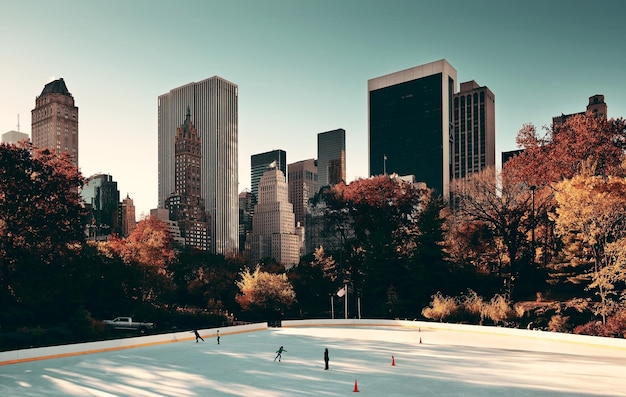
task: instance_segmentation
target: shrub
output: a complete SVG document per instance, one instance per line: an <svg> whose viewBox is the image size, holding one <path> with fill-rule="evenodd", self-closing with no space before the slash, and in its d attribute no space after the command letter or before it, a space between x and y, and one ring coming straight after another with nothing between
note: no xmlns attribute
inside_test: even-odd
<svg viewBox="0 0 626 397"><path fill-rule="evenodd" d="M449 317L453 312L457 311L457 304L454 298L441 295L441 292L437 292L436 294L432 296L433 299L429 307L425 307L422 311L422 314L424 317L442 322L444 318Z"/></svg>
<svg viewBox="0 0 626 397"><path fill-rule="evenodd" d="M548 324L549 331L554 332L568 332L569 328L569 317L560 315L561 314L557 314L552 316Z"/></svg>

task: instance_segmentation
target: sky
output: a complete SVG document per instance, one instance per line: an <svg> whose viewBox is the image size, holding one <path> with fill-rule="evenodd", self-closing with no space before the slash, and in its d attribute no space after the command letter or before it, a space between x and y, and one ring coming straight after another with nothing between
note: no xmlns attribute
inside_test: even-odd
<svg viewBox="0 0 626 397"><path fill-rule="evenodd" d="M496 396L519 397L609 397L626 396L623 373L626 349L617 347L544 340L537 338L541 331L528 331L532 335L514 336L481 332L479 328L474 332L401 327L306 327L272 329L228 335L229 328L223 328L219 346L213 336L215 331L202 332L206 341L196 343L191 333L186 341L130 349L12 364L0 367L0 394L7 396L38 397L43 396L90 396L197 397L202 396L261 397L323 396L334 397L351 395L357 389L360 396L404 396L473 397ZM329 351L329 370L324 370L323 353L326 347ZM273 360L280 345L285 349L280 362Z"/></svg>
<svg viewBox="0 0 626 397"><path fill-rule="evenodd" d="M624 46L626 2L565 0L512 2L491 0L457 1L377 0L197 0L170 1L154 0L110 0L105 2L69 0L0 0L0 133L18 129L30 135L31 111L46 82L63 77L79 108L79 166L84 177L99 173L112 174L123 199L127 194L134 200L138 218L157 206L158 193L157 170L157 97L187 83L197 82L216 75L239 85L239 191L250 188L250 155L278 149L287 151L287 163L317 157L317 133L342 128L346 130L347 181L368 177L367 80L445 58L457 71L458 83L473 80L494 92L496 108L496 159L505 151L517 149L514 136L528 122L540 128L549 124L553 116L584 111L591 95L604 94L609 117L626 117L626 51Z"/></svg>

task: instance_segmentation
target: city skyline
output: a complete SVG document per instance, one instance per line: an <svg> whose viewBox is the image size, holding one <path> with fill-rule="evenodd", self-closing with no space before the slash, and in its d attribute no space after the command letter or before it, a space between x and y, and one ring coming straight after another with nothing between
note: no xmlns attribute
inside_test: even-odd
<svg viewBox="0 0 626 397"><path fill-rule="evenodd" d="M584 1L527 2L522 4L449 1L438 4L404 1L355 1L302 3L241 1L236 3L187 1L182 3L136 1L129 3L116 0L101 4L66 1L25 3L2 1L4 20L0 27L3 64L0 79L4 95L0 97L0 133L18 130L30 134L30 113L44 85L63 77L80 111L79 165L85 178L98 173L110 174L118 183L121 196L134 199L138 218L158 206L157 97L175 87L217 75L239 86L239 193L250 186L249 156L281 147L293 162L316 157L316 134L338 128L346 129L347 182L367 176L367 80L445 58L458 72L457 82L476 80L496 95L496 159L504 151L516 150L515 135L526 122L539 128L550 123L554 116L584 111L590 96L605 95L609 118L626 116L626 94L622 66L626 58L622 50L626 29L620 19L626 4L591 7ZM184 21L185 29L170 29L171 21Z"/></svg>

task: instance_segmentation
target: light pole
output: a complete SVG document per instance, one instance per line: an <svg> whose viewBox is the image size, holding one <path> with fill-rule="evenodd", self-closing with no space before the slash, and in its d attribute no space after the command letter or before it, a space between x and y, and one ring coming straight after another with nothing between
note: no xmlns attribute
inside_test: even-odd
<svg viewBox="0 0 626 397"><path fill-rule="evenodd" d="M531 222L531 240L532 256L532 260L534 264L535 260L535 207L535 192L536 188L535 184L530 186L531 194L531 203L532 207Z"/></svg>
<svg viewBox="0 0 626 397"><path fill-rule="evenodd" d="M387 157L385 153L383 156L383 174L386 176L387 175L386 170L386 165Z"/></svg>

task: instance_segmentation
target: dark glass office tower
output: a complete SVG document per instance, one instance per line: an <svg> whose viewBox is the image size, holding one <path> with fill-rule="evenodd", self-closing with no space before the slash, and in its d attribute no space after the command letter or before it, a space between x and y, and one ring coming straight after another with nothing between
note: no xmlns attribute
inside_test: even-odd
<svg viewBox="0 0 626 397"><path fill-rule="evenodd" d="M448 196L451 176L451 157L450 153L454 127L452 105L456 81L456 71L445 59L431 63L368 80L369 106L369 172L371 176L385 174L414 175L416 181L426 183L429 188L434 188L438 195Z"/></svg>
<svg viewBox="0 0 626 397"><path fill-rule="evenodd" d="M318 181L317 186L317 191L324 186L332 186L342 181L346 182L346 145L345 130L340 128L335 130L319 133L317 141L317 153L318 157L317 162Z"/></svg>

